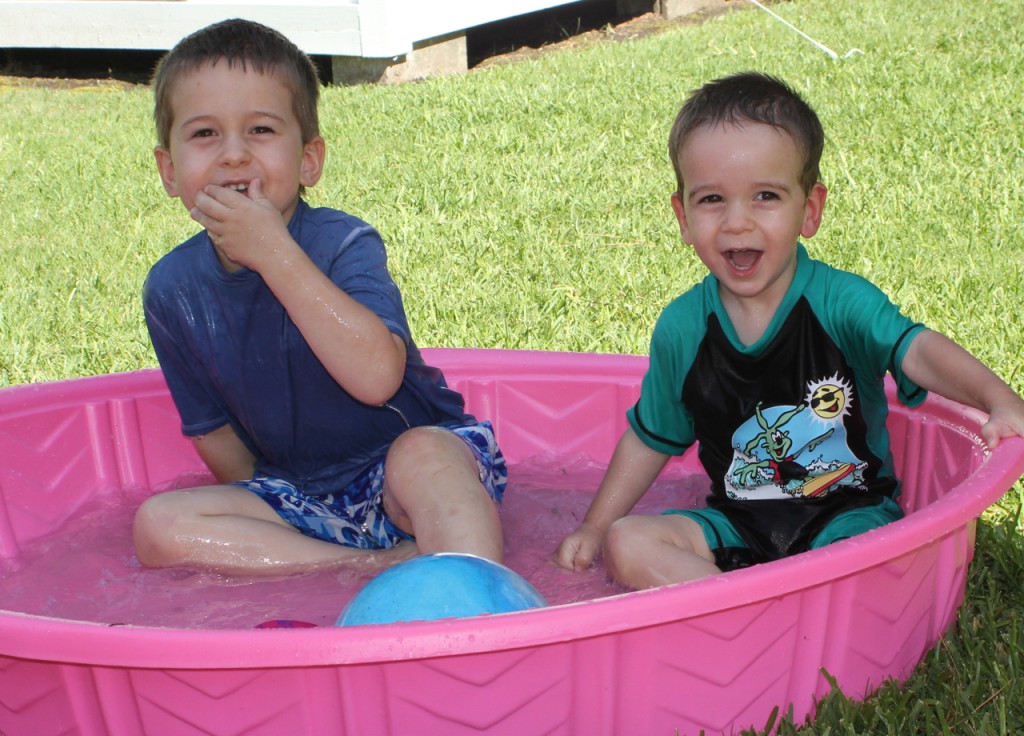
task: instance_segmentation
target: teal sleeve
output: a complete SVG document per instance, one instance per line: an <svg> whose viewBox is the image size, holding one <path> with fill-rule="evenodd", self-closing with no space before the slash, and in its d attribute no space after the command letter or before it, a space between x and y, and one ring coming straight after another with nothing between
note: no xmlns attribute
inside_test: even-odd
<svg viewBox="0 0 1024 736"><path fill-rule="evenodd" d="M860 276L830 269L825 290L822 296L829 319L828 329L859 375L881 378L888 372L892 374L898 388L898 399L907 406L916 406L926 398L927 392L903 373L902 364L908 348L915 336L925 329L924 325L910 319L876 286Z"/></svg>
<svg viewBox="0 0 1024 736"><path fill-rule="evenodd" d="M897 387L897 396L900 402L906 406L913 407L920 405L927 396L927 391L909 379L902 371L902 364L907 351L916 336L927 329L922 323L912 323L901 335L892 351L889 370L893 376Z"/></svg>
<svg viewBox="0 0 1024 736"><path fill-rule="evenodd" d="M660 317L655 327L651 342L649 368L643 379L639 401L626 413L629 424L643 443L655 451L670 455L680 455L695 442L692 417L682 400L682 389L687 372L692 364L699 336L692 334L695 314L690 311L697 306L681 298L671 304Z"/></svg>

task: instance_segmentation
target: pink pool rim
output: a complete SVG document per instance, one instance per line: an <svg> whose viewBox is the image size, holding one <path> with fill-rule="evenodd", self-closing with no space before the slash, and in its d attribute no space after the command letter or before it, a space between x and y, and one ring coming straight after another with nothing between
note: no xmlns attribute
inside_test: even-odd
<svg viewBox="0 0 1024 736"><path fill-rule="evenodd" d="M934 396L916 411L893 404L890 426L908 517L895 524L818 551L697 582L545 609L470 619L346 628L326 627L269 631L118 627L0 611L0 732L8 734L331 734L669 734L728 733L766 725L775 707L802 720L835 682L849 697L861 698L890 678L902 680L955 621L973 552L976 518L1024 473L1024 440L1011 439L988 453L978 438L982 415ZM202 466L178 428L177 416L159 372L145 371L0 390L0 557L14 558L24 544L55 529L89 498L127 488L157 488ZM587 456L605 463L625 425L623 412L635 401L647 360L642 357L517 351L436 349L423 352L466 397L471 412L491 419L511 466L541 454ZM691 452L674 462L677 469L700 471Z"/></svg>

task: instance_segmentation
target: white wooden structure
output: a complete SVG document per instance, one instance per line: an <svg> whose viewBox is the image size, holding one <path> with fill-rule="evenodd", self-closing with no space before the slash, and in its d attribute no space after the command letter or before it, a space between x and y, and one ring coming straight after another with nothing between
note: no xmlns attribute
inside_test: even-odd
<svg viewBox="0 0 1024 736"><path fill-rule="evenodd" d="M401 81L467 69L465 31L479 25L571 4L575 0L0 0L0 48L145 50L158 51L170 49L179 39L211 23L239 16L279 29L308 54L332 57L334 82ZM620 13L637 14L653 10L670 19L720 4L725 0L615 0Z"/></svg>
<svg viewBox="0 0 1024 736"><path fill-rule="evenodd" d="M297 0L27 0L0 0L0 48L167 50L186 35L210 23L233 17L244 17L278 29L309 54L334 57L336 82L340 76L362 81L391 76L421 76L465 69L465 29L519 15L569 4L573 0ZM416 67L406 72L394 72L397 66Z"/></svg>
<svg viewBox="0 0 1024 736"><path fill-rule="evenodd" d="M309 54L382 58L408 54L415 42L445 36L470 27L539 10L567 4L572 0L301 0L297 2L279 0L0 0L0 47L166 50L187 34L213 22L232 17L246 17L277 28Z"/></svg>

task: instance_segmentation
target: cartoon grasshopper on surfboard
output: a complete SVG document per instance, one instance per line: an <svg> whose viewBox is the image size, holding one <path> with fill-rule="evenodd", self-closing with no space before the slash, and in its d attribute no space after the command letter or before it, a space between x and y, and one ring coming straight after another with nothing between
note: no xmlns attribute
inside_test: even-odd
<svg viewBox="0 0 1024 736"><path fill-rule="evenodd" d="M796 459L812 451L831 437L836 429L831 428L813 437L795 450L791 433L786 427L808 407L805 402L781 413L771 423L765 415L760 402L755 409L755 417L760 430L744 447L741 455L749 458L760 447L768 454L765 459L750 459L733 464L732 475L737 486L746 487L757 484L757 477L767 470L772 483L785 489L787 493L794 495L798 493L810 497L821 495L830 487L850 474L856 466L852 463L843 463L825 473L812 476L811 471Z"/></svg>

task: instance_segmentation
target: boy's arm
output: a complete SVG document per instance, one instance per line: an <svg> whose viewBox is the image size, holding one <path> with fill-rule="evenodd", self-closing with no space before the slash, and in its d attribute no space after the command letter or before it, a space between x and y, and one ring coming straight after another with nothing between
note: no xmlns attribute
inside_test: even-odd
<svg viewBox="0 0 1024 736"><path fill-rule="evenodd" d="M205 435L192 438L193 444L201 458L220 483L225 483L252 479L255 468L255 458L239 438L230 425L223 426Z"/></svg>
<svg viewBox="0 0 1024 736"><path fill-rule="evenodd" d="M981 431L982 437L990 448L995 448L1001 437L1024 436L1024 400L986 366L958 344L941 334L930 330L925 330L915 337L908 348L902 364L902 370L909 378L920 386L959 403L974 407L990 415Z"/></svg>
<svg viewBox="0 0 1024 736"><path fill-rule="evenodd" d="M563 539L554 556L554 562L568 570L581 571L589 567L597 556L605 534L613 522L627 514L648 489L671 457L653 450L643 443L631 427L627 427L614 452L607 471L583 520L578 529Z"/></svg>
<svg viewBox="0 0 1024 736"><path fill-rule="evenodd" d="M404 377L407 346L399 336L391 332L378 315L347 294L316 266L296 244L292 255L261 274L319 360L339 384L356 399L370 405L382 405L398 391Z"/></svg>
<svg viewBox="0 0 1024 736"><path fill-rule="evenodd" d="M348 393L358 400L371 405L381 405L397 392L404 377L406 348L401 338L393 334L377 315L344 292L319 269L292 238L280 213L263 195L261 181L256 179L251 182L248 195L221 187L209 187L197 195L193 217L208 230L216 248L229 260L259 273L281 303L294 323L325 368Z"/></svg>

